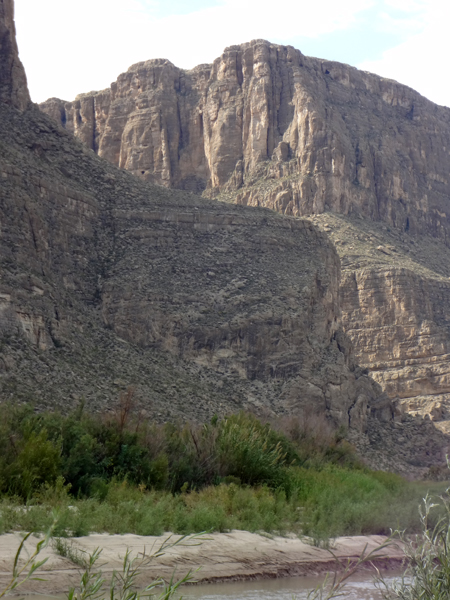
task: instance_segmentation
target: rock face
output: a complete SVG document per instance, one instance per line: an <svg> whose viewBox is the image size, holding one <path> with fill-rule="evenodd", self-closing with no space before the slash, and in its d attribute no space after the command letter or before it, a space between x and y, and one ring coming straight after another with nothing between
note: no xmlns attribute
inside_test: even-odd
<svg viewBox="0 0 450 600"><path fill-rule="evenodd" d="M22 110L25 108L30 101L25 72L19 58L17 45L15 36L14 13L14 7L13 0L0 0L0 102L8 104Z"/></svg>
<svg viewBox="0 0 450 600"><path fill-rule="evenodd" d="M371 373L391 396L409 400L416 399L416 404L427 397L444 396L446 401L450 392L450 320L448 301L450 290L450 282L422 278L410 271L400 268L385 269L362 270L346 274L342 282L343 307L349 333L356 347L362 364L370 365ZM449 418L448 409L438 411L436 406L432 416ZM365 325L358 329L357 322Z"/></svg>
<svg viewBox="0 0 450 600"><path fill-rule="evenodd" d="M239 203L266 206L287 214L304 215L330 210L345 214L358 213L410 232L426 232L443 239L448 238L447 201L450 190L448 176L450 145L450 109L437 106L403 85L338 63L305 57L296 49L258 40L246 44L230 47L211 65L201 65L190 71L184 71L161 59L136 64L118 78L109 90L80 95L73 103L50 98L40 108L55 118L104 158L144 178L166 186L196 190L207 189L209 193L237 192L232 198Z"/></svg>
<svg viewBox="0 0 450 600"><path fill-rule="evenodd" d="M153 410L200 416L246 407L269 413L296 413L307 404L335 420L364 432L371 409L389 419L391 409L374 382L355 365L339 320L339 258L326 236L308 222L279 216L269 211L224 204L152 186L110 166L74 141L34 107L21 114L2 107L0 129L3 144L0 153L2 235L0 239L2 268L0 288L0 324L4 341L0 355L2 394L8 397L38 396L42 402L63 405L70 386L99 409L118 393L117 382L138 387L143 408Z"/></svg>
<svg viewBox="0 0 450 600"><path fill-rule="evenodd" d="M450 270L438 262L450 261L448 250L450 235L450 109L437 106L403 85L338 63L305 57L297 50L260 40L229 48L211 65L203 65L186 72L161 59L134 65L107 90L79 96L73 103L52 99L40 106L101 156L141 177L169 187L189 189L238 204L267 207L287 215L321 215L318 224L334 221L326 212L348 216L347 227L339 218L332 229L324 227L325 233L333 232L344 269L341 291L344 327L353 342L358 362L366 367L392 398L400 397L408 411L430 414L434 420L447 421L450 415L450 393L447 363L450 345L448 293ZM376 232L365 241L364 257L372 257L363 269L358 250L361 236L367 233L361 221L350 221L357 216L374 225ZM427 252L431 238L435 239L431 254Z"/></svg>
<svg viewBox="0 0 450 600"><path fill-rule="evenodd" d="M392 398L399 398L400 405L413 414L428 414L443 429L448 431L450 426L449 383L450 325L448 316L450 312L450 249L440 240L425 236L411 236L378 223L329 213L314 216L312 221L330 236L340 255L343 269L340 288L342 317L347 333L353 343L359 363L369 369L372 376Z"/></svg>
<svg viewBox="0 0 450 600"><path fill-rule="evenodd" d="M0 104L0 222L0 256L2 277L0 281L0 387L2 398L35 400L39 406L56 405L66 410L81 396L94 409L105 410L125 387L134 385L141 408L163 419L176 415L204 418L246 407L267 415L296 413L306 406L363 433L371 416L390 420L393 408L378 386L355 363L339 319L339 257L326 235L307 221L281 216L268 210L234 206L147 184L96 156L32 105L20 113L12 102ZM12 88L15 72L4 83ZM26 95L24 90L17 89L17 97Z"/></svg>

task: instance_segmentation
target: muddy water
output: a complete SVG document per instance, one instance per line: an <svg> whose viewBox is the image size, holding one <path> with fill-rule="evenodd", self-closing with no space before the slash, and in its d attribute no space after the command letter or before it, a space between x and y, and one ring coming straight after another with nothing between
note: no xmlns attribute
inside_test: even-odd
<svg viewBox="0 0 450 600"><path fill-rule="evenodd" d="M291 577L265 580L210 584L204 584L184 587L182 592L183 600L305 600L309 591L317 587L321 583L322 578L315 576ZM344 600L381 600L382 596L374 584L372 574L364 572L355 576L347 583L344 595L339 597ZM65 600L66 596L60 595L56 596L26 595L24 600ZM385 576L385 582L390 583L401 574L390 574Z"/></svg>
<svg viewBox="0 0 450 600"><path fill-rule="evenodd" d="M323 580L316 576L308 577L293 577L267 580L200 585L186 587L183 594L183 600L304 600L310 590L315 588ZM373 580L373 576L369 573L361 573L348 582L345 588L345 594L339 598L347 600L380 600L382 596L375 586ZM389 583L399 576L390 574L384 580Z"/></svg>

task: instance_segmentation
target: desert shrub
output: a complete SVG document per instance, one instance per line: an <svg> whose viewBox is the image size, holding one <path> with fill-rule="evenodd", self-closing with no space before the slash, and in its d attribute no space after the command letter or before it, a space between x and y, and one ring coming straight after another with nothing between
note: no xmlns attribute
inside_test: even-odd
<svg viewBox="0 0 450 600"><path fill-rule="evenodd" d="M15 458L3 469L3 480L8 492L19 496L25 499L29 497L36 492L45 484L51 484L55 482L59 474L60 466L60 455L59 450L47 437L47 431L43 430L38 433L31 432L28 436L20 441L15 447L17 454Z"/></svg>
<svg viewBox="0 0 450 600"><path fill-rule="evenodd" d="M298 416L280 419L272 423L272 427L283 434L288 439L295 451L294 455L288 455L288 462L308 468L319 469L330 463L351 468L365 468L357 455L354 447L345 440L346 432L345 427L335 428L324 415L305 408Z"/></svg>
<svg viewBox="0 0 450 600"><path fill-rule="evenodd" d="M57 412L35 412L31 406L2 405L4 419L0 425L0 493L34 494L42 483L54 481L56 476L60 475L71 488L71 494L76 497L106 498L108 481L125 479L134 485L179 493L183 490L197 490L209 485L230 482L251 485L267 484L275 489L280 486L289 494L291 485L286 469L290 465L301 465L316 469L330 463L348 464L354 450L324 421L310 416L290 420L288 425L281 423L263 423L250 414L242 413L220 420L216 416L209 424L175 423L159 425L132 415L132 394L125 394L115 411L104 415L90 415L81 404L67 417ZM18 454L24 452L18 462ZM18 472L25 469L20 478Z"/></svg>
<svg viewBox="0 0 450 600"><path fill-rule="evenodd" d="M220 469L223 475L236 477L243 483L250 485L267 484L273 487L277 487L284 484L285 478L285 466L287 462L287 454L286 447L289 447L289 442L271 429L269 425L263 425L254 417L240 413L225 420L221 425L218 441L218 455L220 463Z"/></svg>
<svg viewBox="0 0 450 600"><path fill-rule="evenodd" d="M216 416L209 424L175 423L161 425L134 417L129 403L106 415L90 415L81 406L67 416L54 412L37 413L29 406L2 405L2 420L0 424L0 492L11 497L0 506L0 530L45 528L49 524L52 507L61 510L59 536L94 531L150 533L171 530L184 533L206 528L220 530L234 528L271 531L291 530L314 536L319 542L340 534L385 533L397 528L416 531L420 528L416 507L429 488L442 489L443 484L412 484L393 474L369 471L356 460L353 447L344 440L345 430L334 430L326 420L308 412L296 419L262 422L252 415L241 412L220 421Z"/></svg>

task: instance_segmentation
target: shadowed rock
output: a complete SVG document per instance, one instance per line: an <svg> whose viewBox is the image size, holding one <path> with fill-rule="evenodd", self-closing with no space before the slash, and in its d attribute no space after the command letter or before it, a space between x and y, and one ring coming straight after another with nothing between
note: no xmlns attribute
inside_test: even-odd
<svg viewBox="0 0 450 600"><path fill-rule="evenodd" d="M5 103L21 110L24 110L30 101L25 72L18 55L18 51L15 34L14 13L14 5L13 0L0 0L0 102Z"/></svg>

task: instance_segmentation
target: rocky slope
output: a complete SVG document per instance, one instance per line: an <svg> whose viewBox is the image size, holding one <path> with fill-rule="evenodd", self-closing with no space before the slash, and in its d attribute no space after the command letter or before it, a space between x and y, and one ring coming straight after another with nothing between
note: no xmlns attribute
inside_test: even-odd
<svg viewBox="0 0 450 600"><path fill-rule="evenodd" d="M389 419L393 409L376 384L355 364L339 320L339 257L327 237L307 221L279 216L268 210L233 206L147 184L94 155L33 105L22 111L21 103L7 101L0 105L0 255L2 276L0 282L0 389L3 398L36 400L39 405L57 405L66 409L82 396L93 409L105 409L128 385L134 385L141 408L164 419L179 414L202 419L244 407L268 414L299 412L306 404L336 422L364 432L371 413ZM18 65L17 49L11 37L9 62ZM14 89L14 69L8 87ZM26 98L26 89L15 94Z"/></svg>
<svg viewBox="0 0 450 600"><path fill-rule="evenodd" d="M161 404L171 397L170 411L212 415L223 400L223 411L244 406L265 407L269 413L296 410L302 402L312 402L339 422L355 421L357 428L365 428L367 406L381 394L352 361L348 343L339 325L339 258L325 236L307 222L281 217L262 209L254 210L219 203L146 185L125 172L118 171L84 149L34 107L21 114L8 106L0 108L1 238L2 279L0 284L3 372L0 383L4 393L23 396L27 387L33 395L40 386L43 394L63 401L68 385L100 406L117 380L145 386L139 393L145 403L159 391ZM164 359L168 370L180 370L179 377L168 374L156 386L151 359ZM196 386L204 400L195 408ZM53 362L61 363L62 374L53 373ZM40 367L36 370L31 356L33 351ZM208 383L220 389L216 395ZM119 366L122 354L129 357Z"/></svg>
<svg viewBox="0 0 450 600"><path fill-rule="evenodd" d="M316 221L333 223L334 239L345 268L341 288L344 327L353 342L358 362L367 367L391 398L400 397L407 410L430 414L434 420L447 421L450 408L448 361L450 337L448 326L449 229L450 109L437 106L405 86L341 64L303 56L298 50L258 40L229 48L213 63L186 72L161 59L134 65L107 90L81 95L72 103L52 98L40 107L107 160L144 178L167 186L193 190L237 204L268 207L287 215L336 214Z"/></svg>

